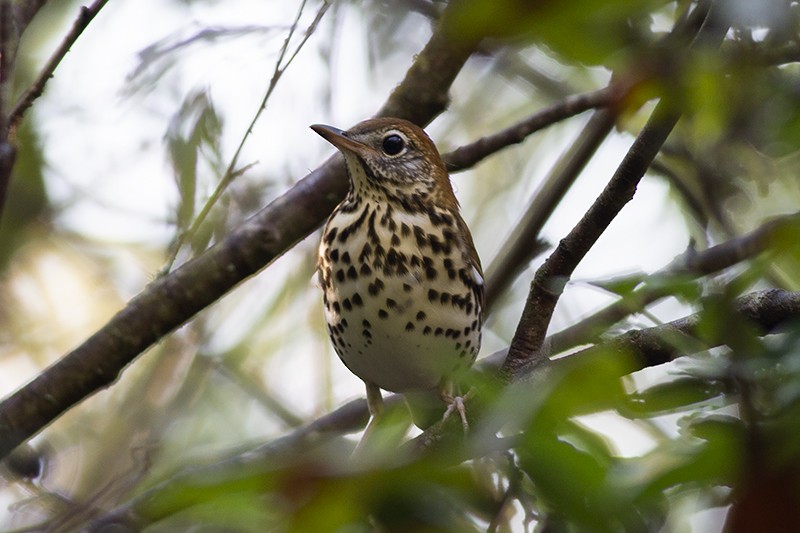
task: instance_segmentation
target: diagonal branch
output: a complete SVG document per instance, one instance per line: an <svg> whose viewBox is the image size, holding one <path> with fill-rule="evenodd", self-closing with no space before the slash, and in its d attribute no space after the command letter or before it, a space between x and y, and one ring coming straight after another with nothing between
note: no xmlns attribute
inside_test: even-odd
<svg viewBox="0 0 800 533"><path fill-rule="evenodd" d="M104 326L71 352L52 365L28 384L0 403L0 458L5 455L81 400L114 382L125 367L150 346L220 298L242 281L261 270L318 227L346 193L347 184L341 158L334 157L302 179L291 189L264 208L212 249L151 283ZM451 39L443 23L435 29L433 35L379 113L404 118L425 125L446 107L449 87L478 43Z"/></svg>
<svg viewBox="0 0 800 533"><path fill-rule="evenodd" d="M594 113L576 139L562 155L550 171L543 184L532 197L531 202L514 231L506 240L493 262L487 267L486 282L486 295L487 307L491 308L501 294L513 281L518 272L539 253L543 252L544 246L539 237L542 228L586 165L613 128L616 114L613 110L607 108L599 110Z"/></svg>
<svg viewBox="0 0 800 533"><path fill-rule="evenodd" d="M621 210L633 197L639 182L677 122L680 115L671 101L661 100L607 185L594 203L536 273L520 320L502 368L503 377L509 380L519 376L522 368L529 366L529 360L540 360L546 358L543 348L546 332L556 305L575 268ZM717 46L724 37L726 29L717 25L713 17L703 11L701 20L703 24L695 42L705 45L712 41Z"/></svg>

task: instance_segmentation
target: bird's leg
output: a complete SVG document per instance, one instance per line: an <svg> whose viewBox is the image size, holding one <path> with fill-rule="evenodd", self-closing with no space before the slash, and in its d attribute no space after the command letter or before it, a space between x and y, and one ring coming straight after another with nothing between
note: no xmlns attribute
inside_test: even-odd
<svg viewBox="0 0 800 533"><path fill-rule="evenodd" d="M369 382L365 382L366 388L368 409L372 419L376 419L380 417L383 411L383 401L381 392L379 387L373 383Z"/></svg>
<svg viewBox="0 0 800 533"><path fill-rule="evenodd" d="M379 387L373 383L365 381L367 398L367 403L370 415L370 419L361 438L356 447L353 453L354 458L359 456L363 451L370 436L373 432L383 412L383 401L381 392Z"/></svg>
<svg viewBox="0 0 800 533"><path fill-rule="evenodd" d="M441 384L440 389L440 398L448 405L441 420L446 421L452 413L456 411L459 413L461 420L463 430L465 434L469 432L469 426L466 415L465 401L473 395L474 388L464 395L455 395L453 391L453 383L448 381Z"/></svg>

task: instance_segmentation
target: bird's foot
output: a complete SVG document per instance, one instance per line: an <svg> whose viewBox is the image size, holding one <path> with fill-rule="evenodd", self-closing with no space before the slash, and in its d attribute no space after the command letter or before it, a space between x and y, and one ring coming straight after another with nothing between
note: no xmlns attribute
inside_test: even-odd
<svg viewBox="0 0 800 533"><path fill-rule="evenodd" d="M469 430L469 424L466 415L465 401L474 395L474 389L470 389L465 395L455 395L451 392L447 391L443 391L442 396L443 401L448 405L443 416L442 421L446 421L454 412L458 412L460 417L464 433L467 434Z"/></svg>

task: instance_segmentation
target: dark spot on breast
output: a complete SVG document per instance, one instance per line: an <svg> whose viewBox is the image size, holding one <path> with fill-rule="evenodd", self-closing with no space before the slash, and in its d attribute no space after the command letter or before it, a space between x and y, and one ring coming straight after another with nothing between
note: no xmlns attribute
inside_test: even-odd
<svg viewBox="0 0 800 533"><path fill-rule="evenodd" d="M354 280L358 279L358 274L354 266L350 265L347 272L347 277L352 280Z"/></svg>
<svg viewBox="0 0 800 533"><path fill-rule="evenodd" d="M363 329L362 331L362 335L366 338L371 340L372 336L371 332L367 329Z"/></svg>
<svg viewBox="0 0 800 533"><path fill-rule="evenodd" d="M449 303L451 294L443 292L441 295L440 300L442 304L446 304Z"/></svg>
<svg viewBox="0 0 800 533"><path fill-rule="evenodd" d="M415 327L413 323L409 321L406 325L405 328L406 331L412 331L416 328Z"/></svg>
<svg viewBox="0 0 800 533"><path fill-rule="evenodd" d="M410 227L404 222L403 222L400 227L401 231L401 235L404 237L408 237L410 235L411 231Z"/></svg>
<svg viewBox="0 0 800 533"><path fill-rule="evenodd" d="M342 255L341 257L343 262L346 264L350 264L351 263L351 259L349 253L350 252L345 251Z"/></svg>
<svg viewBox="0 0 800 533"><path fill-rule="evenodd" d="M330 244L336 237L338 231L338 227L334 226L330 230L324 237L324 241L328 244Z"/></svg>
<svg viewBox="0 0 800 533"><path fill-rule="evenodd" d="M400 239L396 233L393 233L391 237L391 245L394 246L399 246L400 244Z"/></svg>
<svg viewBox="0 0 800 533"><path fill-rule="evenodd" d="M372 252L372 249L370 243L366 242L364 245L359 256L359 261L363 262L367 259L368 259Z"/></svg>
<svg viewBox="0 0 800 533"><path fill-rule="evenodd" d="M403 288L404 292L409 292L412 290L412 286L406 283L403 283Z"/></svg>
<svg viewBox="0 0 800 533"><path fill-rule="evenodd" d="M415 225L413 228L415 238L417 242L417 246L422 249L427 243L427 235L421 227Z"/></svg>
<svg viewBox="0 0 800 533"><path fill-rule="evenodd" d="M438 299L439 295L438 291L434 289L429 289L428 294L428 300L432 302Z"/></svg>
<svg viewBox="0 0 800 533"><path fill-rule="evenodd" d="M399 261L399 255L395 249L396 248L390 248L386 256L386 264L391 267L396 266Z"/></svg>
<svg viewBox="0 0 800 533"><path fill-rule="evenodd" d="M339 259L339 250L337 249L329 249L329 256L332 262L337 262Z"/></svg>
<svg viewBox="0 0 800 533"><path fill-rule="evenodd" d="M362 322L362 326L367 329L371 328L371 325L369 321L365 319Z"/></svg>
<svg viewBox="0 0 800 533"><path fill-rule="evenodd" d="M378 314L379 318L383 319L387 319L388 317L388 313L386 310L382 309L381 308L378 312Z"/></svg>
<svg viewBox="0 0 800 533"><path fill-rule="evenodd" d="M344 282L345 278L345 273L343 269L338 269L336 272L336 278L339 283Z"/></svg>
<svg viewBox="0 0 800 533"><path fill-rule="evenodd" d="M437 276L437 270L431 267L426 268L426 276L428 280L434 280Z"/></svg>
<svg viewBox="0 0 800 533"><path fill-rule="evenodd" d="M342 302L342 306L343 306L345 310L350 311L352 310L352 304L349 298L345 298Z"/></svg>
<svg viewBox="0 0 800 533"><path fill-rule="evenodd" d="M352 295L352 302L354 305L361 306L363 305L363 301L362 298L358 292L357 292Z"/></svg>
<svg viewBox="0 0 800 533"><path fill-rule="evenodd" d="M441 253L442 249L442 244L440 240L434 235L429 235L428 240L431 247L432 252L437 255Z"/></svg>
<svg viewBox="0 0 800 533"><path fill-rule="evenodd" d="M444 332L443 328L439 327L437 327L434 332L434 336L441 336Z"/></svg>
<svg viewBox="0 0 800 533"><path fill-rule="evenodd" d="M425 320L426 317L426 313L423 311L419 311L416 316L416 320L420 321Z"/></svg>
<svg viewBox="0 0 800 533"><path fill-rule="evenodd" d="M368 237L372 243L379 243L379 238L377 233L375 229L375 218L376 212L373 211L369 217L368 228Z"/></svg>
<svg viewBox="0 0 800 533"><path fill-rule="evenodd" d="M430 326L425 326L423 330L423 335L428 335L431 333L432 329Z"/></svg>
<svg viewBox="0 0 800 533"><path fill-rule="evenodd" d="M340 305L338 301L334 301L332 304L333 309L335 313L339 314L341 310L341 309Z"/></svg>
<svg viewBox="0 0 800 533"><path fill-rule="evenodd" d="M362 263L359 272L362 276L367 276L371 275L372 271L371 267L366 263Z"/></svg>
<svg viewBox="0 0 800 533"><path fill-rule="evenodd" d="M391 298L387 298L386 300L386 304L389 309L393 309L396 308L397 304L395 300Z"/></svg>

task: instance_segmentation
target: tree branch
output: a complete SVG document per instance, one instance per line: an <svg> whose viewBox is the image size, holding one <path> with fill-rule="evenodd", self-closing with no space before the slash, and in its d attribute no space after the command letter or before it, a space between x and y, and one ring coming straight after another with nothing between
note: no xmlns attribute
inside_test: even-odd
<svg viewBox="0 0 800 533"><path fill-rule="evenodd" d="M546 332L556 305L575 268L621 210L633 197L639 182L680 117L672 103L662 99L656 107L647 123L636 139L604 190L574 228L561 242L536 273L525 306L502 369L505 379L513 379L521 368L528 365L528 359L546 357L542 349ZM704 23L694 43L706 45L711 41L716 47L724 37L726 30L717 25L711 16L706 17L704 12Z"/></svg>
<svg viewBox="0 0 800 533"><path fill-rule="evenodd" d="M337 156L327 161L258 213L210 250L150 284L105 325L83 343L0 404L0 458L4 456L72 406L115 381L123 369L146 349L218 299L242 281L261 270L318 227L346 193L347 183L341 159ZM445 25L440 25L378 114L407 118L423 126L445 109L449 87L478 43L452 40Z"/></svg>
<svg viewBox="0 0 800 533"><path fill-rule="evenodd" d="M774 246L776 237L791 232L797 233L800 225L800 213L771 220L748 234L725 242L700 252L691 249L675 259L671 264L649 277L642 286L636 288L627 296L573 325L552 335L547 339L551 354L557 354L578 345L597 341L597 335L626 317L643 309L650 304L673 293L666 281L670 279L693 278L709 275L723 270L757 255Z"/></svg>

